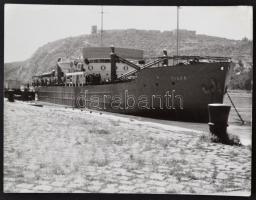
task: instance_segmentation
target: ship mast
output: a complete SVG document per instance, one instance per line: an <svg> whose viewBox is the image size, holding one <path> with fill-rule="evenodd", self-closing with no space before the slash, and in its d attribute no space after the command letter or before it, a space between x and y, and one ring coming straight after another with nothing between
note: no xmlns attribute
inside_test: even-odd
<svg viewBox="0 0 256 200"><path fill-rule="evenodd" d="M101 46L103 46L103 14L104 14L103 10L103 6L101 6L101 35L100 33L101 41Z"/></svg>
<svg viewBox="0 0 256 200"><path fill-rule="evenodd" d="M177 33L176 31L177 40L176 49L177 47L176 51L177 57L179 56L179 6L177 6L177 31L176 29Z"/></svg>

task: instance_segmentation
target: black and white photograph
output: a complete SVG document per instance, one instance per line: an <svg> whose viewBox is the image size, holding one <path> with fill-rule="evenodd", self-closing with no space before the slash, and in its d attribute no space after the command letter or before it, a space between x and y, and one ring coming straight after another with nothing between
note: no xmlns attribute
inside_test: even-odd
<svg viewBox="0 0 256 200"><path fill-rule="evenodd" d="M3 129L3 193L84 193L137 194L175 194L192 195L251 196L252 152L253 43L253 6L175 6L79 5L8 4L4 4L4 66Z"/></svg>

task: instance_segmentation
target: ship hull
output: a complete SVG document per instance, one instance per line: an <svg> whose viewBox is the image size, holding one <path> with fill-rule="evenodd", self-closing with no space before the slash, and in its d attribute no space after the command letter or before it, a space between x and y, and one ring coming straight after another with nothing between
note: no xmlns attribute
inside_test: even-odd
<svg viewBox="0 0 256 200"><path fill-rule="evenodd" d="M137 79L125 82L113 83L97 85L90 85L74 87L57 86L39 87L35 89L38 96L38 100L52 103L59 104L80 108L96 109L97 110L144 116L186 121L208 121L208 116L207 105L211 103L222 103L229 77L230 68L230 63L226 62L218 63L201 63L190 65L180 65L164 67L157 67L141 70L137 75Z"/></svg>

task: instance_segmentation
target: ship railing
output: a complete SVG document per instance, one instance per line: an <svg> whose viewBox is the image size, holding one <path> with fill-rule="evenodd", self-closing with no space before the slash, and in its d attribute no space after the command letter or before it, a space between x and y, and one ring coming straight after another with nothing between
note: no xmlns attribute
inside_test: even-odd
<svg viewBox="0 0 256 200"><path fill-rule="evenodd" d="M70 76L83 75L87 73L85 72L70 72L72 73L68 73L64 74L66 75L66 77Z"/></svg>
<svg viewBox="0 0 256 200"><path fill-rule="evenodd" d="M54 74L54 69L53 71L44 73L39 75L33 76L33 78L39 78L48 77L52 77Z"/></svg>
<svg viewBox="0 0 256 200"><path fill-rule="evenodd" d="M157 57L149 57L146 59L154 59L165 58L175 60L185 60L189 61L194 60L202 61L202 60L210 62L229 62L231 61L231 57L227 57L213 56L166 56L168 57L164 56L161 56Z"/></svg>

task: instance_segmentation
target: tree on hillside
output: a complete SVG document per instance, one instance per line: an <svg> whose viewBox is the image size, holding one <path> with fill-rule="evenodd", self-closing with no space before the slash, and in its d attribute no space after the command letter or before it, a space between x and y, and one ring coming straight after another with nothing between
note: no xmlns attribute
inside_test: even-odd
<svg viewBox="0 0 256 200"><path fill-rule="evenodd" d="M63 46L63 50L66 58L69 58L74 54L75 50L73 47L73 39L71 38L67 38L64 42Z"/></svg>
<svg viewBox="0 0 256 200"><path fill-rule="evenodd" d="M233 89L240 89L251 90L252 88L252 68L251 68L247 71L240 71L240 73L236 73L231 76L230 84L230 88Z"/></svg>
<svg viewBox="0 0 256 200"><path fill-rule="evenodd" d="M248 42L250 40L246 37L243 37L242 40L244 42Z"/></svg>

